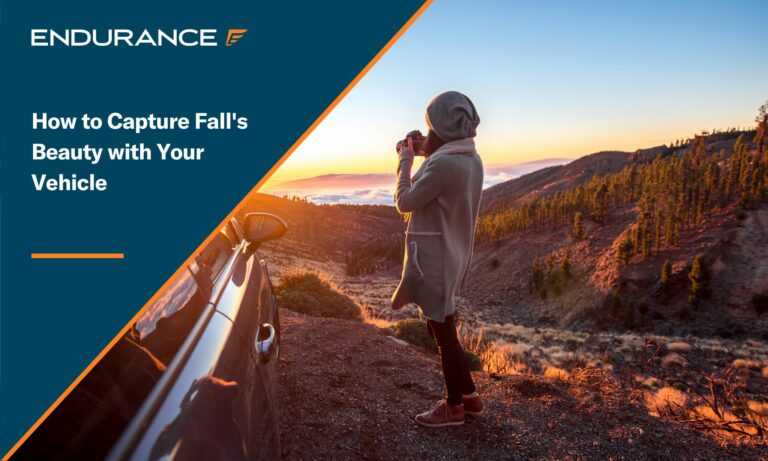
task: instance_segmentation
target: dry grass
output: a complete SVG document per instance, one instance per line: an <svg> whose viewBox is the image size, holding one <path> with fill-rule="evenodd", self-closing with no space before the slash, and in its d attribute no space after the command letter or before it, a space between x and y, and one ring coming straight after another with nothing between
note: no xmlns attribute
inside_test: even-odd
<svg viewBox="0 0 768 461"><path fill-rule="evenodd" d="M673 352L664 356L661 360L662 365L666 367L677 366L683 366L686 364L686 360L679 354L675 352Z"/></svg>
<svg viewBox="0 0 768 461"><path fill-rule="evenodd" d="M460 341L464 349L473 353L479 357L482 363L484 371L502 375L527 373L531 370L522 359L522 355L515 344L494 342L488 340L485 335L484 330L475 323L468 323L464 322L459 324L457 330Z"/></svg>
<svg viewBox="0 0 768 461"><path fill-rule="evenodd" d="M666 347L669 352L687 352L691 350L692 346L688 343L680 341L675 341L667 344Z"/></svg>
<svg viewBox="0 0 768 461"><path fill-rule="evenodd" d="M395 323L380 312L374 309L367 305L361 305L360 308L362 321L380 328L389 328Z"/></svg>
<svg viewBox="0 0 768 461"><path fill-rule="evenodd" d="M563 380L567 379L571 376L569 372L561 368L549 365L545 367L543 375L548 378Z"/></svg>
<svg viewBox="0 0 768 461"><path fill-rule="evenodd" d="M688 403L688 397L686 393L670 386L665 386L654 392L647 391L643 394L646 407L648 408L650 414L656 416L671 415L683 417L687 414L686 407Z"/></svg>
<svg viewBox="0 0 768 461"><path fill-rule="evenodd" d="M604 395L609 395L619 390L620 386L616 379L609 370L597 368L590 366L585 367L579 367L572 369L569 373L568 380L575 385L587 387L597 391Z"/></svg>
<svg viewBox="0 0 768 461"><path fill-rule="evenodd" d="M750 400L747 390L747 383L756 361L745 360L722 370L709 371L698 366L689 365L685 374L681 375L674 373L669 376L656 376L667 385L655 392L642 391L646 406L652 415L661 417L689 425L694 429L710 433L726 441L737 441L744 438L766 441L768 437L768 418L761 412L766 409L761 402ZM662 349L658 343L648 342L647 349L653 353L645 361L649 368Z"/></svg>
<svg viewBox="0 0 768 461"><path fill-rule="evenodd" d="M740 358L734 360L732 364L733 368L759 369L761 368L762 362L758 360L754 359L748 359Z"/></svg>

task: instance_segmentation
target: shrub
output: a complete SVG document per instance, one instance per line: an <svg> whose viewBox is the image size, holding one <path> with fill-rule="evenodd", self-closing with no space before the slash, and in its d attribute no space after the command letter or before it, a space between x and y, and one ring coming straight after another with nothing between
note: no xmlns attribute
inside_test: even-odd
<svg viewBox="0 0 768 461"><path fill-rule="evenodd" d="M394 334L399 338L409 343L432 351L436 351L436 344L433 338L427 330L426 322L420 319L415 319L404 319L397 322L391 327Z"/></svg>
<svg viewBox="0 0 768 461"><path fill-rule="evenodd" d="M480 357L471 351L465 350L464 352L467 363L467 368L468 366L469 371L483 371L483 363Z"/></svg>
<svg viewBox="0 0 768 461"><path fill-rule="evenodd" d="M333 287L328 280L321 278L317 273L297 271L283 274L276 289L277 301L280 306L304 314L319 317L328 317L360 320L361 316L360 308L353 300Z"/></svg>
<svg viewBox="0 0 768 461"><path fill-rule="evenodd" d="M404 240L401 238L393 238L391 239L386 239L371 241L352 249L346 256L346 274L352 276L356 276L375 272L379 264L395 264L402 263L404 252Z"/></svg>
<svg viewBox="0 0 768 461"><path fill-rule="evenodd" d="M704 255L700 253L695 256L689 273L690 289L689 301L692 305L696 306L699 300L707 295L708 291L709 276Z"/></svg>

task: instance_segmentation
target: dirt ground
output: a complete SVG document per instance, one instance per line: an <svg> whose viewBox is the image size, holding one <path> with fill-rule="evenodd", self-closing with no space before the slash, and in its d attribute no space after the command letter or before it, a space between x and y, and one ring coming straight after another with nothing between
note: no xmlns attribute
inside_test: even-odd
<svg viewBox="0 0 768 461"><path fill-rule="evenodd" d="M468 420L464 426L439 429L420 428L413 420L414 415L429 408L441 398L443 388L441 374L436 356L394 339L383 329L359 322L308 317L281 309L282 340L279 376L280 421L283 460L325 459L364 459L379 460L432 459L470 460L479 459L612 459L623 460L666 459L768 459L768 448L756 446L722 446L708 436L651 416L642 408L630 403L623 390L530 375L490 376L481 372L473 374L480 392L487 402L487 414Z"/></svg>

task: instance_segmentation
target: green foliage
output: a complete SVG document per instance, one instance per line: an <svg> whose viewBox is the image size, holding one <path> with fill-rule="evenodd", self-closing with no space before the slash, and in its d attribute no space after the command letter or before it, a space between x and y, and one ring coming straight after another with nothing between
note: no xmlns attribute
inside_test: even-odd
<svg viewBox="0 0 768 461"><path fill-rule="evenodd" d="M391 328L395 336L409 343L432 351L436 351L436 344L433 337L429 333L427 329L427 325L424 320L411 318L401 320L395 323Z"/></svg>
<svg viewBox="0 0 768 461"><path fill-rule="evenodd" d="M346 271L347 275L354 276L373 273L381 264L402 263L404 252L404 240L400 238L394 239L379 240L368 242L360 246L354 248L346 255Z"/></svg>
<svg viewBox="0 0 768 461"><path fill-rule="evenodd" d="M465 349L464 353L466 360L468 369L470 372L474 371L478 372L483 370L483 365L482 361L479 356L472 352Z"/></svg>
<svg viewBox="0 0 768 461"><path fill-rule="evenodd" d="M666 259L662 266L660 282L663 288L665 288L669 285L672 274L672 267L669 259Z"/></svg>
<svg viewBox="0 0 768 461"><path fill-rule="evenodd" d="M690 290L689 301L693 306L697 305L699 300L707 294L709 279L709 274L706 265L704 254L701 253L696 255L692 263L691 269L688 276L690 283Z"/></svg>
<svg viewBox="0 0 768 461"><path fill-rule="evenodd" d="M556 297L561 295L565 287L572 276L572 267L569 258L569 252L566 250L560 263L557 265L554 254L549 254L544 258L544 267L539 259L533 259L531 276L529 282L529 293L537 293L543 299L547 299L550 289Z"/></svg>
<svg viewBox="0 0 768 461"><path fill-rule="evenodd" d="M329 317L360 320L361 316L359 306L347 296L333 288L328 281L321 279L316 273L308 272L293 272L282 275L276 288L277 302L282 307L297 312L318 317Z"/></svg>

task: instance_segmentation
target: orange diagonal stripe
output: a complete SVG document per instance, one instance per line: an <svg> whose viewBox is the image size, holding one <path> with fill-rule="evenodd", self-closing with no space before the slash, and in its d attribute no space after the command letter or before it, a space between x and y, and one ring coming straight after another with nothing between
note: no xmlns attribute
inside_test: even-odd
<svg viewBox="0 0 768 461"><path fill-rule="evenodd" d="M124 259L124 253L31 253L31 259Z"/></svg>
<svg viewBox="0 0 768 461"><path fill-rule="evenodd" d="M381 58L402 36L433 2L433 0L427 0L347 86L320 115L257 184L243 198L237 206L216 226L212 232L166 281L160 288L109 343L78 376L35 423L31 427L3 458L3 460L9 459L27 439L47 418L72 391L128 330L169 285L171 281L191 263L195 254L199 253L213 238L218 230L226 224L244 204L248 196L258 191L261 187L304 141L340 102L359 82Z"/></svg>

